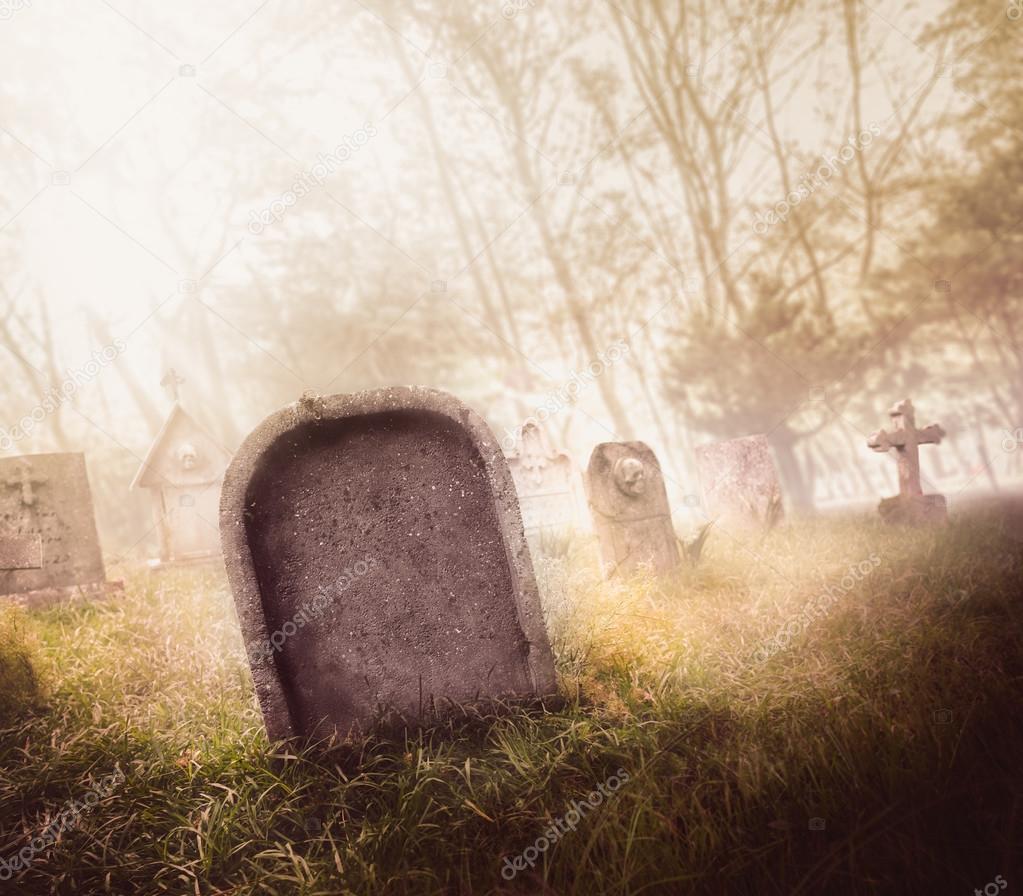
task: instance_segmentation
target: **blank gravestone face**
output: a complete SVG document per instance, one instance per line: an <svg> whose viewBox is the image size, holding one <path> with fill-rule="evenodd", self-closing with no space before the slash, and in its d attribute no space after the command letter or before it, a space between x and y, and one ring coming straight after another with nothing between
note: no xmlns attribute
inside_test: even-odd
<svg viewBox="0 0 1023 896"><path fill-rule="evenodd" d="M781 489L767 438L762 434L697 447L695 453L706 513L711 517L732 526L749 527L771 526L780 519L782 511Z"/></svg>
<svg viewBox="0 0 1023 896"><path fill-rule="evenodd" d="M555 692L553 664L509 474L501 453L482 421L450 396L424 389L394 389L319 400L315 407L301 403L271 416L248 438L227 472L221 509L221 530L226 560L270 736L346 734L381 717L419 720L447 703Z"/></svg>
<svg viewBox="0 0 1023 896"><path fill-rule="evenodd" d="M77 452L33 455L0 459L0 595L22 595L104 583L105 573L96 528L93 507L83 455Z"/></svg>

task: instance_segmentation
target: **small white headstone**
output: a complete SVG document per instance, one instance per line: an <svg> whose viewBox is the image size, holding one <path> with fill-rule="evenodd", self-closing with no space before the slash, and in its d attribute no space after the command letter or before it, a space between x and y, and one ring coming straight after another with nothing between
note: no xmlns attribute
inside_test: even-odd
<svg viewBox="0 0 1023 896"><path fill-rule="evenodd" d="M526 534L533 535L544 531L577 528L579 499L578 485L573 463L568 454L552 448L543 430L530 421L521 428L517 446L509 456L508 461L517 492Z"/></svg>

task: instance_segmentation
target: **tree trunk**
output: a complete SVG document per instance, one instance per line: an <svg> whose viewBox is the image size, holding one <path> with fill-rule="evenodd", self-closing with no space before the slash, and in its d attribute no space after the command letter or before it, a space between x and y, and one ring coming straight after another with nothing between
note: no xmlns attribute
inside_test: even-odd
<svg viewBox="0 0 1023 896"><path fill-rule="evenodd" d="M795 452L796 439L786 427L781 427L771 434L769 440L778 462L782 484L792 507L796 509L804 509L812 505L804 474Z"/></svg>

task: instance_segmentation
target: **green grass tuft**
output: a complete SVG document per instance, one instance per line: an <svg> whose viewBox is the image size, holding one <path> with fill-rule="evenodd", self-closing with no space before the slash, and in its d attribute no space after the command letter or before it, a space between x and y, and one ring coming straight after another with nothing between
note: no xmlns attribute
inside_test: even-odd
<svg viewBox="0 0 1023 896"><path fill-rule="evenodd" d="M0 608L0 719L5 723L18 719L35 709L39 708L42 701L42 691L34 666L35 659L34 651L29 639L25 614L16 607Z"/></svg>

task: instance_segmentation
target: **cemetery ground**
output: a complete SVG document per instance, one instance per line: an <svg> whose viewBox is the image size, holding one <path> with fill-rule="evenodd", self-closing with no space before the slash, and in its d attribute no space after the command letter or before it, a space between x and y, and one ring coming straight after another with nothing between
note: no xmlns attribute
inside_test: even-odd
<svg viewBox="0 0 1023 896"><path fill-rule="evenodd" d="M113 570L126 590L102 602L3 615L0 636L0 859L22 852L29 860L0 890L24 893L366 894L445 893L659 894L972 893L1006 880L1009 892L1023 885L1023 700L1023 511L992 505L957 512L947 528L919 530L888 528L872 515L795 519L763 537L712 535L700 563L669 580L598 581L592 539L549 539L534 558L559 671L561 698L540 706L470 710L430 729L327 747L271 749L266 741L227 584L217 572ZM54 843L34 842L61 811L81 805ZM301 632L285 646L301 649Z"/></svg>

